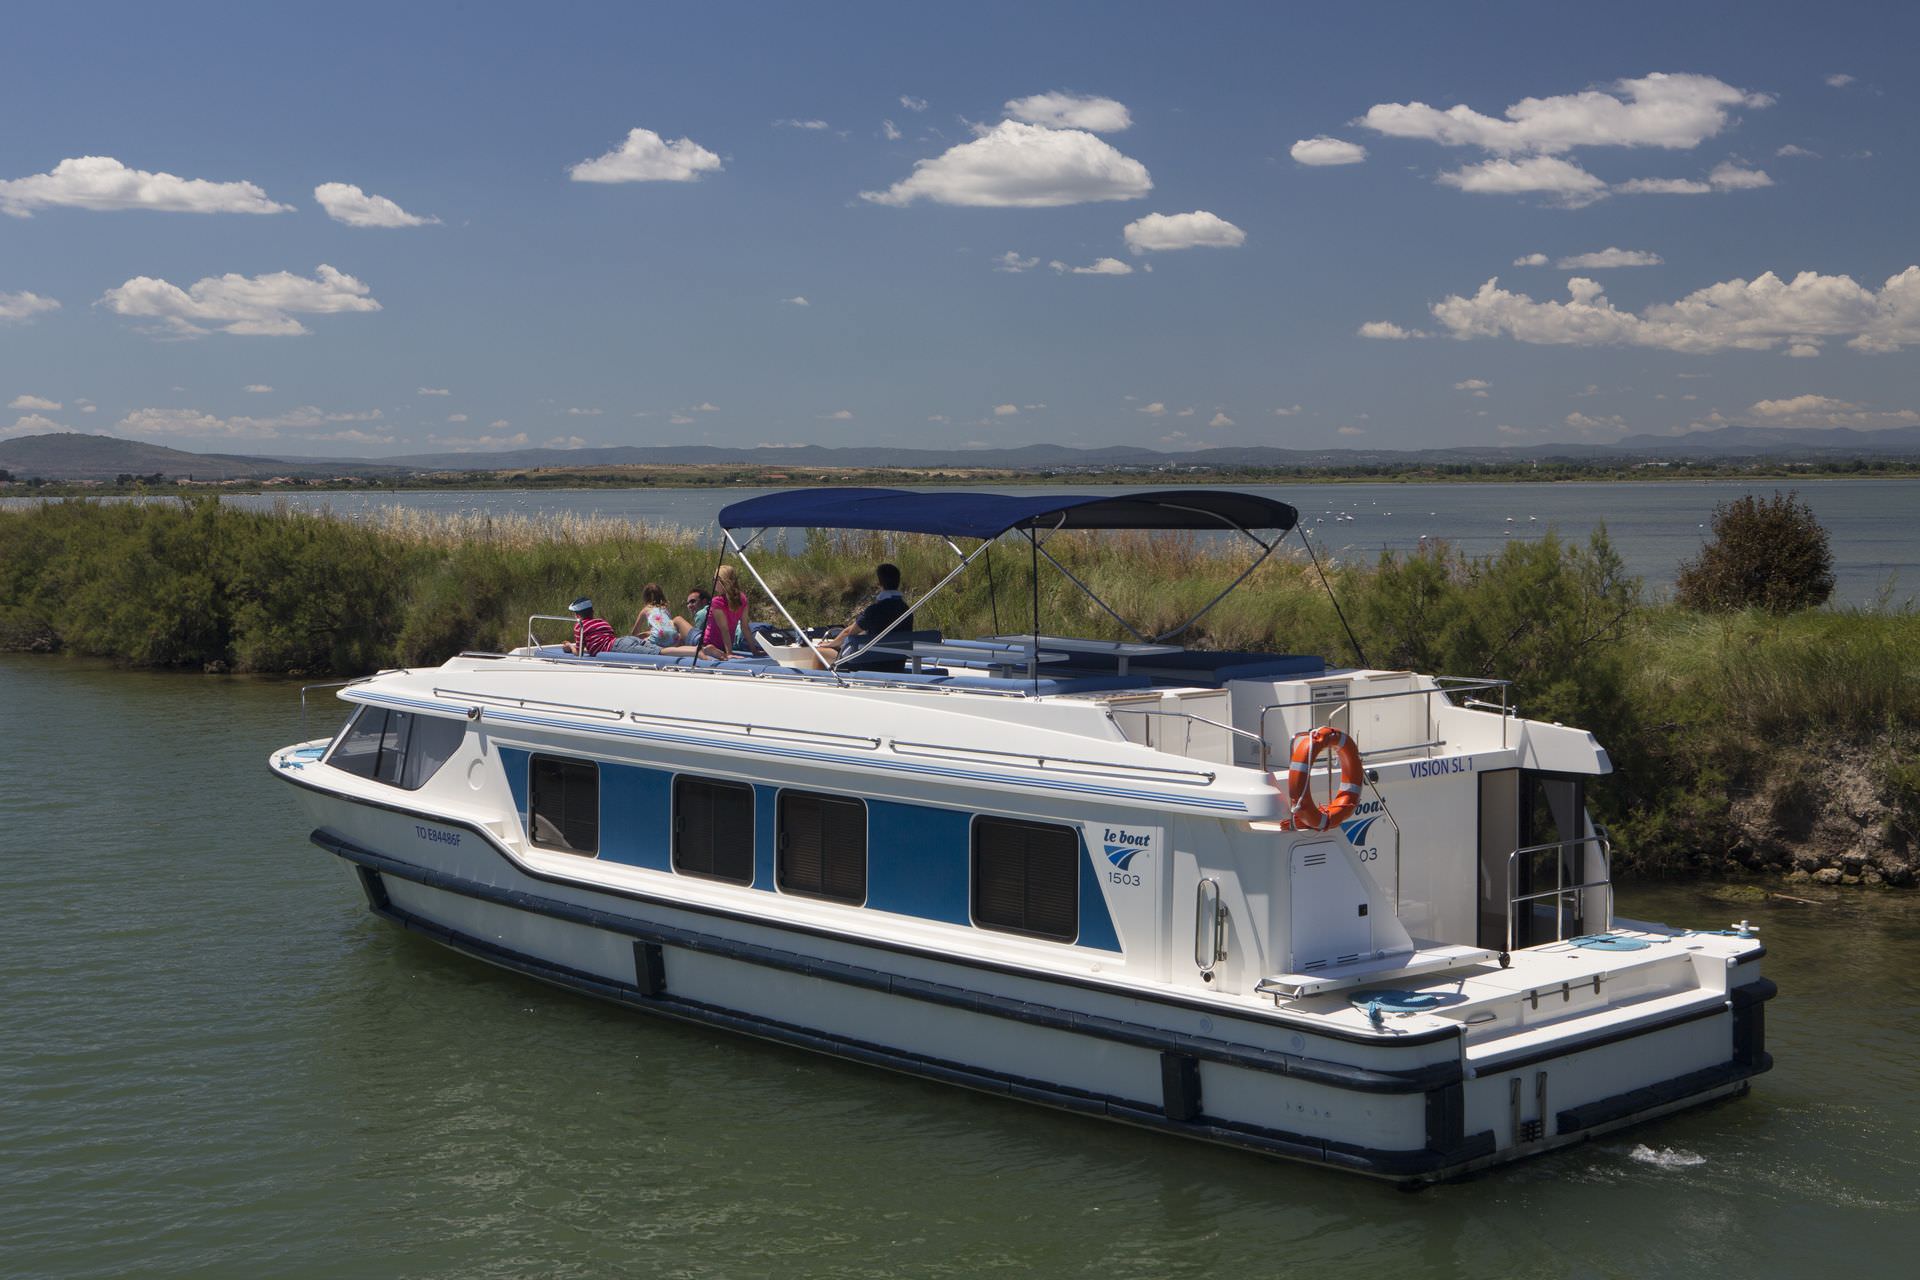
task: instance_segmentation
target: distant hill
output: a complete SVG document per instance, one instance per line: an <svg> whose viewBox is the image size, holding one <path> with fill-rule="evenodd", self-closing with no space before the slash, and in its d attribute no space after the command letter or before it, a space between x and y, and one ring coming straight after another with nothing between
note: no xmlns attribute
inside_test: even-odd
<svg viewBox="0 0 1920 1280"><path fill-rule="evenodd" d="M1409 450L1340 448L1302 449L1256 446L1203 449L1175 453L1130 446L1083 449L1047 443L1004 449L936 449L883 446L734 448L700 445L641 446L412 455L379 459L288 457L196 453L102 435L59 433L0 441L0 467L20 476L64 480L111 480L122 473L208 480L351 476L372 478L445 471L594 470L620 466L742 465L781 470L901 468L1043 471L1186 467L1210 469L1503 464L1549 461L1765 460L1770 462L1920 457L1920 425L1876 431L1732 426L1675 436L1640 434L1609 445L1562 443L1521 446L1478 446Z"/></svg>
<svg viewBox="0 0 1920 1280"><path fill-rule="evenodd" d="M405 473L389 463L349 459L293 461L241 455L195 453L144 442L83 433L55 433L0 441L0 468L19 476L64 480L112 480L121 474L148 475L159 473L171 479L190 477L202 480L265 479L277 476L320 477Z"/></svg>

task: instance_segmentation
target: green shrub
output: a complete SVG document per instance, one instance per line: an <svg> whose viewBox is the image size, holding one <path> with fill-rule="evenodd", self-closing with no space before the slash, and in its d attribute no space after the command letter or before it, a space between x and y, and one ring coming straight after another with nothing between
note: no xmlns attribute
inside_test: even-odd
<svg viewBox="0 0 1920 1280"><path fill-rule="evenodd" d="M1706 612L1721 612L1756 607L1780 614L1818 606L1830 599L1834 586L1833 561L1827 532L1795 493L1776 494L1769 501L1750 494L1716 506L1712 519L1713 536L1698 558L1682 563L1676 583L1676 597L1684 607Z"/></svg>

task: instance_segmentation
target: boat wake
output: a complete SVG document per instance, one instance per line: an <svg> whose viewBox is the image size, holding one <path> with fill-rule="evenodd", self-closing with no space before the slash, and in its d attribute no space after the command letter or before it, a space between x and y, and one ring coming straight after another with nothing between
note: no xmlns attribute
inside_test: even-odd
<svg viewBox="0 0 1920 1280"><path fill-rule="evenodd" d="M1652 1148L1644 1144L1638 1144L1628 1153L1628 1157L1637 1162L1665 1169L1689 1168L1705 1164L1709 1161L1705 1156L1678 1148Z"/></svg>

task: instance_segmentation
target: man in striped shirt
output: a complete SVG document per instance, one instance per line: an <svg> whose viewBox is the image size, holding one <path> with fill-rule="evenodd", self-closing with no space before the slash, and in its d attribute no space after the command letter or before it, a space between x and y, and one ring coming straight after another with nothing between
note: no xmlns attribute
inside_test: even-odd
<svg viewBox="0 0 1920 1280"><path fill-rule="evenodd" d="M569 606L570 612L575 615L574 639L563 646L568 653L587 656L596 655L613 647L617 634L608 622L595 616L593 600L582 596Z"/></svg>

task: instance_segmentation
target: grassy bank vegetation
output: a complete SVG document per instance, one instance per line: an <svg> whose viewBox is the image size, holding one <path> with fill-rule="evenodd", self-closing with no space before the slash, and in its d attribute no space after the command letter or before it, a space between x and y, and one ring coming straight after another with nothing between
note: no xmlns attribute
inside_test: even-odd
<svg viewBox="0 0 1920 1280"><path fill-rule="evenodd" d="M1857 755L1897 849L1920 843L1920 769L1913 750L1920 719L1920 616L1908 611L1699 614L1645 599L1601 533L1589 542L1521 541L1479 560L1445 550L1326 569L1368 663L1511 680L1523 715L1587 726L1608 746L1619 774L1595 794L1627 860L1645 874L1720 870L1738 841L1734 805L1772 778L1812 776L1837 752ZM231 509L203 499L188 505L67 502L0 513L0 648L62 650L154 666L323 676L437 662L462 649L502 649L523 643L528 614L563 612L568 599L586 592L624 629L648 581L659 581L673 601L710 580L717 554L710 538L604 520L452 519L400 512L377 522ZM1167 630L1196 612L1246 565L1243 548L1177 535L1059 536L1048 549L1142 630ZM953 553L936 538L817 535L791 554L768 549L754 561L803 623L842 621L869 590L871 564L886 557L902 565L910 591L923 592L953 566ZM1195 645L1357 657L1311 563L1275 557L1192 631ZM931 602L924 623L961 635L1029 627L1035 585L1027 557L1010 543ZM1118 625L1043 561L1037 590L1044 629L1120 637ZM771 618L756 589L756 618Z"/></svg>

